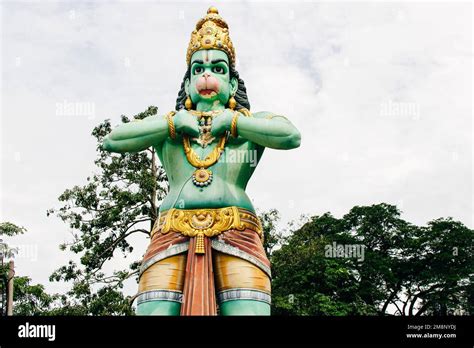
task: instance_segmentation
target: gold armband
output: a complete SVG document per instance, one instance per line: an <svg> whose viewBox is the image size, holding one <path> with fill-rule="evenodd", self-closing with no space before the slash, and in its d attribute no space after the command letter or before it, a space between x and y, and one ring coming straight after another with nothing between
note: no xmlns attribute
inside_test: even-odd
<svg viewBox="0 0 474 348"><path fill-rule="evenodd" d="M168 124L169 134L169 135L171 139L175 139L176 137L176 132L174 124L172 117L173 117L175 113L174 111L170 111L166 116Z"/></svg>
<svg viewBox="0 0 474 348"><path fill-rule="evenodd" d="M231 130L230 128L231 134L234 138L237 138L238 134L237 133L237 120L239 116L239 112L235 111L232 119L231 126Z"/></svg>
<svg viewBox="0 0 474 348"><path fill-rule="evenodd" d="M251 117L252 116L250 111L246 108L240 108L242 109L237 110L245 116L247 117Z"/></svg>

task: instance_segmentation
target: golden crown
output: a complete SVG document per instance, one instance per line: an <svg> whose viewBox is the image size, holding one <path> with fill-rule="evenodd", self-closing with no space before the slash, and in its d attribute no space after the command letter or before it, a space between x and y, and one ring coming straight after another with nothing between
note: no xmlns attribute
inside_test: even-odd
<svg viewBox="0 0 474 348"><path fill-rule="evenodd" d="M235 49L229 36L228 25L219 14L217 8L211 7L207 10L207 14L204 18L200 19L196 25L196 29L191 34L191 39L188 47L186 59L189 66L191 58L196 51L206 49L217 49L226 52L229 58L231 65L235 65Z"/></svg>

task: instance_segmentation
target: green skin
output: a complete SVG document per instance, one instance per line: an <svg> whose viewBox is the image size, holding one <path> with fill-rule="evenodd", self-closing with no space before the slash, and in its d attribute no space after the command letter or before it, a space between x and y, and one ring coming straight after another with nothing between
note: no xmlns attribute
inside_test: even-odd
<svg viewBox="0 0 474 348"><path fill-rule="evenodd" d="M103 148L108 151L121 153L142 151L151 146L155 148L159 158L168 176L170 191L161 204L160 210L167 210L171 208L186 209L238 206L255 211L250 199L244 191L266 146L275 149L292 149L300 146L300 133L286 118L267 112L252 113L252 117L239 116L237 123L238 138L229 137L224 154L228 157L223 161L219 161L209 168L213 173L213 181L209 186L202 188L194 185L191 178L195 168L187 160L183 150L182 135L186 134L196 138L199 134L197 117L185 110L180 110L173 118L177 136L174 140L170 138L167 119L163 116L152 116L138 122L132 122L118 126L104 139ZM238 87L238 80L229 76L229 61L226 53L219 50L201 50L194 53L191 59L191 79L185 80L185 89L197 111L223 110L224 111L213 119L211 133L216 138L211 144L204 148L192 141L191 146L200 158L204 158L212 151L220 137L230 130L234 112L225 107L231 95L235 93ZM234 300L221 304L220 311L222 315L270 315L270 306L262 302L249 300ZM154 301L138 305L137 314L148 315L179 315L180 303L164 301ZM204 73L218 80L218 90L215 95L201 95L195 86ZM235 149L235 154L246 152L256 158L258 162L247 160L251 157L247 156L246 161L231 159L230 153Z"/></svg>

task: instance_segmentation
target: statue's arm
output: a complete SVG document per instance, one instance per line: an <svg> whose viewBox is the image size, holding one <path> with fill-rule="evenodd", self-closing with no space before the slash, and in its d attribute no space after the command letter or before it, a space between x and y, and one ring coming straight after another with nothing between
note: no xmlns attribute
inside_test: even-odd
<svg viewBox="0 0 474 348"><path fill-rule="evenodd" d="M164 141L169 135L168 123L166 117L162 116L151 116L142 120L134 121L118 126L108 135L105 138L102 145L104 150L112 152L124 153L125 152L139 152L151 146L155 146Z"/></svg>
<svg viewBox="0 0 474 348"><path fill-rule="evenodd" d="M239 116L237 122L237 131L238 135L244 138L262 146L277 149L291 149L300 147L301 135L297 128L286 118L280 115L276 115L269 112L259 112L252 114L252 117Z"/></svg>

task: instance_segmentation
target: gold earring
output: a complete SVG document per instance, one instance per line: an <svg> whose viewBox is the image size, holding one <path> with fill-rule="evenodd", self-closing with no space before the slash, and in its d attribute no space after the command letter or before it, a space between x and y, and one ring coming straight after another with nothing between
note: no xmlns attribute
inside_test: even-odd
<svg viewBox="0 0 474 348"><path fill-rule="evenodd" d="M228 105L231 110L234 110L237 104L236 100L235 100L234 96L232 96L229 98Z"/></svg>
<svg viewBox="0 0 474 348"><path fill-rule="evenodd" d="M192 102L189 96L188 95L185 101L185 107L187 110L191 110L192 106Z"/></svg>

